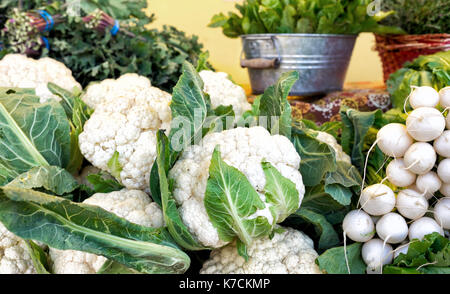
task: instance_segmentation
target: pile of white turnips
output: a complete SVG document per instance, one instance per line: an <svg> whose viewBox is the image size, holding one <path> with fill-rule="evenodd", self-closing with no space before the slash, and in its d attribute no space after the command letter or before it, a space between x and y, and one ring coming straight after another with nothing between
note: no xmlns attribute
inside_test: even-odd
<svg viewBox="0 0 450 294"><path fill-rule="evenodd" d="M380 129L375 143L385 155L393 158L386 168L387 180L398 188L397 195L389 186L382 183L372 185L365 188L360 195L359 204L361 209L350 211L344 219L343 224L344 235L356 242L365 242L362 248L362 257L367 266L367 272L382 272L382 265L389 264L401 253L406 253L410 243L413 239L422 240L425 235L436 232L442 235L447 234L450 227L450 115L443 116L450 108L450 87L443 88L438 92L430 87L415 87L409 97L410 104L413 109L408 115L405 125L398 123L389 124ZM445 197L439 198L438 191ZM432 217L425 216L428 211Z"/></svg>

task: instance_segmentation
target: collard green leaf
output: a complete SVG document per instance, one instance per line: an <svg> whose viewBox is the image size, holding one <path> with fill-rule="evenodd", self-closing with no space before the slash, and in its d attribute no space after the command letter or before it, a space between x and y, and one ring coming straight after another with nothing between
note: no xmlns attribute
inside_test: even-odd
<svg viewBox="0 0 450 294"><path fill-rule="evenodd" d="M218 147L217 146L213 153L209 169L209 178L207 184L204 200L206 211L213 225L217 230L221 241L230 242L237 238L247 245L251 244L252 240L269 234L273 227L273 221L262 215L256 216L255 213L266 208L265 204L260 198L258 194L245 176L237 169L228 165L221 159ZM271 212L266 213L271 214Z"/></svg>
<svg viewBox="0 0 450 294"><path fill-rule="evenodd" d="M161 203L165 222L168 230L177 244L186 249L191 250L199 250L208 249L197 242L183 222L177 208L176 203L169 189L169 184L167 179L167 175L170 165L170 154L168 138L165 136L164 132L160 130L157 134L157 158L152 168L152 172L156 170L158 177L151 177L151 191L157 193L159 197L158 198Z"/></svg>
<svg viewBox="0 0 450 294"><path fill-rule="evenodd" d="M299 193L294 183L290 180L286 178L274 167L268 162L262 162L262 166L265 176L266 180L266 184L264 190L266 198L266 202L271 204L274 211L276 215L276 223L280 223L297 210L299 206Z"/></svg>
<svg viewBox="0 0 450 294"><path fill-rule="evenodd" d="M0 174L0 185L4 185L19 175L36 166L43 166L54 165L62 167L66 167L70 158L70 127L63 108L57 102L53 101L41 104L38 97L24 92L17 92L13 90L3 90L0 96L0 166L2 171Z"/></svg>
<svg viewBox="0 0 450 294"><path fill-rule="evenodd" d="M362 174L364 167L366 155L363 152L365 138L369 130L374 124L376 120L380 119L382 114L381 110L378 110L370 112L362 112L343 106L340 111L340 113L343 123L342 140L341 142L343 149L346 153L351 154L352 162Z"/></svg>
<svg viewBox="0 0 450 294"><path fill-rule="evenodd" d="M12 181L5 186L8 187L14 187L26 189L35 189L42 188L50 192L60 196L72 192L79 186L77 182L68 171L57 166L41 166L39 167L35 167L17 177Z"/></svg>
<svg viewBox="0 0 450 294"><path fill-rule="evenodd" d="M287 98L292 87L299 78L299 75L297 71L291 71L282 74L276 84L268 87L260 98L259 113L260 118L265 116L267 123L266 128L273 134L279 134L291 138L291 127L292 121L291 112L291 108Z"/></svg>
<svg viewBox="0 0 450 294"><path fill-rule="evenodd" d="M144 273L183 273L189 267L190 261L189 257L175 247L165 229L158 229L136 225L98 207L69 201L62 198L31 190L12 187L3 187L0 192L0 220L9 231L24 239L30 239L42 242L53 248L64 250L74 250L83 251L103 256Z"/></svg>
<svg viewBox="0 0 450 294"><path fill-rule="evenodd" d="M320 236L318 244L319 251L321 249L327 249L339 245L339 238L336 232L333 227L323 215L315 212L309 209L301 207L294 215L302 218L308 222L314 224L316 231L318 231Z"/></svg>
<svg viewBox="0 0 450 294"><path fill-rule="evenodd" d="M298 128L294 128L292 140L295 147L301 158L300 170L305 186L316 186L322 181L326 173L336 169L335 163L336 163L334 154L332 148L328 145L319 141L314 137L303 130Z"/></svg>
<svg viewBox="0 0 450 294"><path fill-rule="evenodd" d="M330 274L349 274L345 260L345 256L344 247L336 247L327 250L315 260L318 265L320 269L325 271ZM364 262L361 257L361 251L362 243L355 243L345 247L346 248L348 264L351 274L361 274L365 273L366 267Z"/></svg>

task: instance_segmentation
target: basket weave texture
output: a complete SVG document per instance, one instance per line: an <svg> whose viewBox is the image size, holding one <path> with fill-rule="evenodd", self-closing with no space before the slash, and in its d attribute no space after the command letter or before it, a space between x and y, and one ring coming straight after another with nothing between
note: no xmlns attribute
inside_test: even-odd
<svg viewBox="0 0 450 294"><path fill-rule="evenodd" d="M375 34L376 45L375 46L375 50L377 50L382 62L383 68L384 82L388 79L389 75L402 68L404 63L408 61L411 61L421 55L429 55L441 51L446 51L450 50L450 34L433 34L411 35L381 35Z"/></svg>

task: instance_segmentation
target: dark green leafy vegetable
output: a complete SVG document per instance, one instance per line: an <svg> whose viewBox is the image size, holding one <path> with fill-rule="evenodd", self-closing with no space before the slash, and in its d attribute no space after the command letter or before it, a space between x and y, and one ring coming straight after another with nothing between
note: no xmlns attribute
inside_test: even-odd
<svg viewBox="0 0 450 294"><path fill-rule="evenodd" d="M411 86L429 86L439 90L444 87L450 85L450 51L441 52L431 55L426 55L420 56L412 61L405 63L403 67L391 75L387 81L387 88L391 96L391 101L394 107L403 109L405 102L411 91ZM407 110L411 110L409 102L406 105Z"/></svg>
<svg viewBox="0 0 450 294"><path fill-rule="evenodd" d="M64 21L54 26L52 30L40 34L48 39L51 50L47 50L43 44L39 44L40 50L30 50L24 51L17 45L11 44L14 37L12 31L4 32L0 39L4 46L4 50L0 50L0 57L8 52L19 53L26 53L36 58L48 56L62 62L71 69L75 79L85 88L91 81L97 81L109 78L117 78L126 73L137 73L151 79L152 85L169 92L176 83L181 72L181 68L184 61L196 62L203 47L199 42L197 36L189 36L172 26L165 26L161 29L147 29L146 27L153 19L153 15L146 15L142 9L147 6L147 0L136 0L130 1L118 0L93 0L71 1L75 3L80 3L80 15L74 15L69 13L70 8L65 1L61 0L48 1L30 0L23 6L23 10L44 9L52 15L61 15ZM101 9L119 21L121 27L137 37L131 37L121 31L113 37L109 32L100 32L88 27L83 23L82 18L96 9ZM17 1L11 1L3 3L1 15L11 15L12 9L17 7ZM15 31L28 29L22 26ZM41 35L37 35L38 41Z"/></svg>
<svg viewBox="0 0 450 294"><path fill-rule="evenodd" d="M384 10L394 10L396 13L382 21L382 24L401 27L404 30L409 34L433 34L446 33L450 32L450 7L447 0L435 0L431 1L425 0L383 0L380 7Z"/></svg>
<svg viewBox="0 0 450 294"><path fill-rule="evenodd" d="M18 90L1 88L0 94L0 186L7 183L19 175L29 170L34 167L54 165L65 168L69 164L71 144L70 139L70 126L63 108L59 103L52 101L45 103L40 103L39 98L33 94L28 90Z"/></svg>
<svg viewBox="0 0 450 294"><path fill-rule="evenodd" d="M246 0L242 5L236 4L237 9L241 15L231 12L226 15L222 13L213 16L209 25L211 27L221 27L223 32L227 37L234 38L247 34L278 33L308 33L331 34L357 34L361 32L396 33L404 33L399 27L386 26L380 25L378 22L392 14L393 12L385 12L381 11L373 16L369 16L367 12L367 7L373 1L369 0L353 0L347 1L341 0L337 1L333 0L292 0L286 1Z"/></svg>
<svg viewBox="0 0 450 294"><path fill-rule="evenodd" d="M96 206L76 203L57 197L31 190L12 187L3 187L0 191L0 220L9 231L24 239L30 239L42 242L53 248L64 250L78 250L100 255L134 269L144 273L183 273L189 267L190 259L172 243L171 239L165 229L158 229L136 225L125 220Z"/></svg>
<svg viewBox="0 0 450 294"><path fill-rule="evenodd" d="M327 144L317 140L317 132L322 128L309 121L304 121L300 122L296 122L292 130L292 141L301 158L300 170L306 189L304 197L300 209L293 215L288 218L286 224L307 230L309 224L314 226L315 230L308 234L317 242L319 252L340 244L338 232L342 231L340 225L346 212L350 209L350 205L354 202L358 195L362 179L356 167L346 162L337 160L335 152L333 148ZM333 124L331 123L324 127L324 130L330 129L337 137L340 131L338 127L343 124Z"/></svg>
<svg viewBox="0 0 450 294"><path fill-rule="evenodd" d="M335 247L326 251L316 259L316 263L318 264L320 269L330 274L349 274L349 272L346 265L344 247ZM362 243L355 243L348 246L346 246L347 258L351 274L361 274L365 273L366 266L361 257L361 251Z"/></svg>
<svg viewBox="0 0 450 294"><path fill-rule="evenodd" d="M436 232L434 232L425 236L422 241L415 239L411 241L406 254L400 253L394 260L391 265L384 267L384 273L450 273L450 241Z"/></svg>
<svg viewBox="0 0 450 294"><path fill-rule="evenodd" d="M340 243L339 237L334 228L332 224L327 220L325 216L319 213L313 211L307 208L301 207L295 214L290 217L292 218L299 217L305 220L306 222L314 224L318 231L319 239L317 246L319 250L327 249L336 246Z"/></svg>

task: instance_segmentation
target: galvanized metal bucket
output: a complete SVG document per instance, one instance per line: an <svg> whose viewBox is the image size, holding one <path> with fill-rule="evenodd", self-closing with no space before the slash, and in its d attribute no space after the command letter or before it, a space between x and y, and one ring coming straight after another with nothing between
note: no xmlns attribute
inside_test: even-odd
<svg viewBox="0 0 450 294"><path fill-rule="evenodd" d="M301 96L312 96L342 89L345 77L357 35L311 34L252 34L241 36L243 47L241 58L241 67L247 67L253 94L261 94L269 86L275 84L278 79L283 72L294 70L298 70L300 78L292 88L290 95Z"/></svg>

